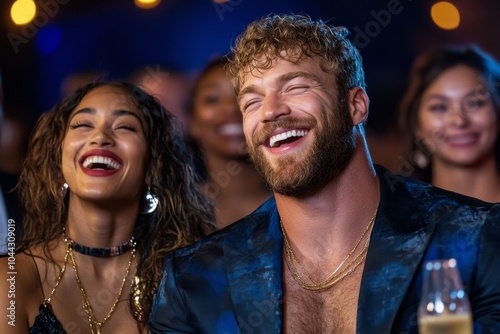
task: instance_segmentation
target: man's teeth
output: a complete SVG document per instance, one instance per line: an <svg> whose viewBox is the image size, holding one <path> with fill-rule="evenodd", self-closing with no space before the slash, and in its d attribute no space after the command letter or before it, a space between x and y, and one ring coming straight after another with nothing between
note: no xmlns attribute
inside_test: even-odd
<svg viewBox="0 0 500 334"><path fill-rule="evenodd" d="M291 131L284 132L280 134L275 135L270 138L270 142L269 146L274 148L274 146L277 142L285 140L291 137L301 137L305 136L308 132L307 130L289 130Z"/></svg>
<svg viewBox="0 0 500 334"><path fill-rule="evenodd" d="M99 156L91 156L86 158L82 165L83 165L84 168L87 168L93 164L101 164L105 165L110 169L118 169L122 166L119 163L111 158L107 157Z"/></svg>

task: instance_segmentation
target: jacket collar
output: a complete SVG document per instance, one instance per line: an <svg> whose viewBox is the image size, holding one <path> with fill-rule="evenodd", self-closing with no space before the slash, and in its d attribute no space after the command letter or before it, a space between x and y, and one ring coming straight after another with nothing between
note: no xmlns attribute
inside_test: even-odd
<svg viewBox="0 0 500 334"><path fill-rule="evenodd" d="M239 328L244 333L281 333L282 323L282 235L279 226L279 218L274 198L271 198L252 214L238 223L239 233L228 234L229 239L224 243L224 254L227 261L227 269L229 285L231 292L231 296Z"/></svg>
<svg viewBox="0 0 500 334"><path fill-rule="evenodd" d="M377 172L379 176L381 194L378 212L372 234L362 278L358 303L357 328L357 333L390 333L397 313L415 273L418 269L435 227L435 223L428 223L422 216L413 196L404 184L404 179L394 175L385 169L377 167Z"/></svg>

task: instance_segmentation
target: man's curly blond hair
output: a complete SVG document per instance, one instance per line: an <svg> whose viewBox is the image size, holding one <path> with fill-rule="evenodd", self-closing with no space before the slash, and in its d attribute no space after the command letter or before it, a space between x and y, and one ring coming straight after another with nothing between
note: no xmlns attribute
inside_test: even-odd
<svg viewBox="0 0 500 334"><path fill-rule="evenodd" d="M269 16L251 23L247 28L236 40L236 44L232 49L233 53L227 67L237 94L241 88L245 75L255 69L262 70L270 68L276 58L282 58L295 64L306 57L318 57L322 70L335 76L339 97L343 100L350 89L357 86L365 89L365 82L361 56L356 48L346 37L348 33L347 29L342 27L335 27L327 24L320 20L316 21L305 15L289 15L281 14Z"/></svg>

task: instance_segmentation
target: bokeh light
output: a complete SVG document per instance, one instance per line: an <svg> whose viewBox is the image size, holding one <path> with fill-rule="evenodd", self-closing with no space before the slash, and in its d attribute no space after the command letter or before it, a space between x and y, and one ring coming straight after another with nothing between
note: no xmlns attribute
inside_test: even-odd
<svg viewBox="0 0 500 334"><path fill-rule="evenodd" d="M449 2L444 1L436 3L432 6L431 11L431 15L434 22L437 26L443 29L450 30L455 29L459 26L460 22L460 14L456 6Z"/></svg>
<svg viewBox="0 0 500 334"><path fill-rule="evenodd" d="M137 7L144 9L148 9L156 7L160 2L160 0L135 0L135 3Z"/></svg>
<svg viewBox="0 0 500 334"><path fill-rule="evenodd" d="M36 6L33 0L18 0L14 2L11 8L11 17L14 23L18 25L23 25L28 23L32 21L35 16L36 12Z"/></svg>

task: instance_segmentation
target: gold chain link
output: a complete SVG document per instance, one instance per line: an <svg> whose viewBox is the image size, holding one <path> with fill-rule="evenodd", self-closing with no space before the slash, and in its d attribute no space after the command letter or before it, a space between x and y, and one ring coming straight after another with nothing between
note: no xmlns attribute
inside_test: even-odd
<svg viewBox="0 0 500 334"><path fill-rule="evenodd" d="M349 262L344 267L344 265L348 260L357 250L361 242L372 228L375 220L378 209L377 208L363 233L347 256L327 278L320 282L315 282L311 275L297 259L289 242L282 223L280 220L280 225L283 233L285 249L285 260L294 280L303 288L307 290L317 291L326 289L336 284L341 281L353 272L366 258L370 240L370 236L369 235L362 250ZM310 283L306 282L300 275L297 266L307 277Z"/></svg>

